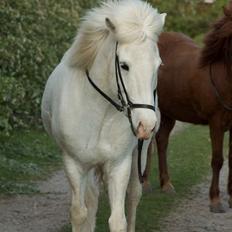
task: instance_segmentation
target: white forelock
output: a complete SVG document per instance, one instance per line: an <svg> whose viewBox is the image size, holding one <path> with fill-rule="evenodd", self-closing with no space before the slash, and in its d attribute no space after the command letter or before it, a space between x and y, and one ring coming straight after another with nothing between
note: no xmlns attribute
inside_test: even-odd
<svg viewBox="0 0 232 232"><path fill-rule="evenodd" d="M151 4L138 0L115 0L113 1L108 1L104 2L97 8L90 10L82 20L77 36L70 51L71 53L70 62L72 66L84 68L88 68L92 63L100 46L101 46L109 34L109 30L106 25L105 20L108 17L115 27L115 39L119 42L132 42L138 40L142 41L147 38L157 41L158 37L162 30L163 25L161 16L156 9L152 8Z"/></svg>
<svg viewBox="0 0 232 232"><path fill-rule="evenodd" d="M160 15L157 10L152 7L149 3L137 0L118 0L116 1L110 1L104 2L101 6L90 11L84 18L84 22L87 21L94 24L93 26L98 30L107 30L105 23L105 18L108 17L112 21L116 28L116 35L119 40L128 41L132 41L143 38L144 36L148 36L155 39L162 29L162 24L160 20ZM86 25L83 23L83 30Z"/></svg>

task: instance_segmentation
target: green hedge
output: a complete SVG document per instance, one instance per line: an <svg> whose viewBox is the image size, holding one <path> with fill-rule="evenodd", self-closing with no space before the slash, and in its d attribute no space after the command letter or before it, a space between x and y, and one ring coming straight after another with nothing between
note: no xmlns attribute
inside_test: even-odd
<svg viewBox="0 0 232 232"><path fill-rule="evenodd" d="M222 9L228 2L228 0L217 0L212 4L207 4L202 0L148 0L155 6L157 6L160 12L166 12L167 14L166 22L165 26L166 30L171 31L175 31L182 32L192 37L194 37L207 31L208 31L209 27L222 13Z"/></svg>
<svg viewBox="0 0 232 232"><path fill-rule="evenodd" d="M87 1L61 0L1 0L0 9L0 33L1 37L0 50L0 65L1 69L0 74L0 130L8 132L14 128L36 126L40 125L40 101L45 83L49 75L62 56L65 51L69 46L76 32L80 15L84 8L90 7L95 1Z"/></svg>
<svg viewBox="0 0 232 232"><path fill-rule="evenodd" d="M62 56L65 50L69 47L76 32L80 15L85 9L95 5L98 0L5 0L1 0L0 9L0 34L1 38L0 49L0 65L1 69L0 74L0 131L10 132L13 128L37 126L41 125L40 118L40 102L45 83L49 75ZM217 0L213 6L208 6L197 0L193 1L185 0L150 0L150 2L162 12L167 12L168 14L166 25L167 30L181 31L191 36L195 36L206 31L210 22L214 21L221 12L221 6L225 4L225 0Z"/></svg>

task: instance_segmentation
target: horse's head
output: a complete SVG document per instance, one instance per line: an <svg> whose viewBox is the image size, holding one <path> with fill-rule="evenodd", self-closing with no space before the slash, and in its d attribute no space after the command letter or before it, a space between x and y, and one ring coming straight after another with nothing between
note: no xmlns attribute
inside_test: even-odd
<svg viewBox="0 0 232 232"><path fill-rule="evenodd" d="M127 105L129 100L138 106L131 108L131 122L134 133L140 138L148 138L156 125L157 119L156 113L151 108L155 105L153 93L156 88L157 82L157 74L158 68L161 62L157 45L158 37L163 28L166 14L160 14L147 3L136 0L108 1L100 8L90 11L84 19L80 27L78 35L70 51L70 65L85 70L89 70L95 72L94 76L98 83L102 81L101 85L105 91L108 86L107 93L110 93L114 100L117 95L116 73L120 72L127 91L122 89L122 95ZM141 107L141 104L153 106L149 108ZM116 56L118 60L117 69L115 64ZM125 92L128 93L129 98L128 100Z"/></svg>
<svg viewBox="0 0 232 232"><path fill-rule="evenodd" d="M140 104L155 105L154 98L154 91L157 86L157 73L159 66L161 62L158 49L156 44L149 39L141 43L119 44L117 54L119 59L120 69L122 76L129 98L132 103ZM133 126L137 133L138 138L142 138L145 139L149 138L152 132L156 125L157 119L156 112L150 109L142 108L136 108L132 110L132 121ZM126 99L125 93L123 93L124 99Z"/></svg>
<svg viewBox="0 0 232 232"><path fill-rule="evenodd" d="M161 63L161 59L159 53L157 44L158 36L161 31L164 24L166 14L158 14L157 11L143 5L143 9L138 9L134 12L137 18L133 17L127 12L124 14L119 15L120 20L113 18L106 18L106 24L110 32L118 43L116 53L118 57L121 75L130 101L135 104L142 104L155 106L158 107L154 99L154 91L157 86L157 75L158 69ZM147 139L149 138L157 123L157 115L155 111L149 108L141 107L135 107L131 112L132 124L138 138L143 139ZM123 91L123 98L128 100L125 91ZM133 6L131 10L133 13ZM114 82L116 80L112 78Z"/></svg>

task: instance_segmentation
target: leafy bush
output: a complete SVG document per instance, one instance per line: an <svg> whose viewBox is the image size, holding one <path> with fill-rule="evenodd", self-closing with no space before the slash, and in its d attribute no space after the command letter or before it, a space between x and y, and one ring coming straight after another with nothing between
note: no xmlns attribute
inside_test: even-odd
<svg viewBox="0 0 232 232"><path fill-rule="evenodd" d="M194 37L200 34L204 33L209 30L209 25L215 21L222 13L222 8L229 2L226 0L218 0L211 4L207 4L202 0L170 0L166 1L160 0L148 0L154 7L158 8L160 12L166 12L167 16L165 26L166 30L171 31L175 31L184 33L192 37Z"/></svg>
<svg viewBox="0 0 232 232"><path fill-rule="evenodd" d="M98 0L77 0L79 1L67 0L1 0L0 9L0 33L1 37L0 50L0 65L1 69L0 74L0 131L8 132L14 128L23 127L40 126L40 102L45 83L49 75L62 56L65 51L70 45L77 29L79 19L85 9L97 4ZM206 31L209 23L213 22L221 12L221 7L228 1L224 0L218 0L211 6L204 4L199 0L192 1L188 0L171 0L167 1L157 0L149 0L161 12L168 12L166 24L166 30L181 31L191 36L195 36Z"/></svg>
<svg viewBox="0 0 232 232"><path fill-rule="evenodd" d="M0 91L0 103L1 107L0 114L0 128L5 128L3 129L7 132L9 131L13 128L12 127L11 125L15 125L20 126L18 125L23 125L23 123L20 118L21 117L17 117L17 113L19 116L20 112L20 108L19 110L18 107L21 103L20 104L20 99L23 99L25 96L25 89L22 85L17 79L6 77L1 77L1 83L0 81L1 86ZM15 112L15 109L17 109L17 112Z"/></svg>
<svg viewBox="0 0 232 232"><path fill-rule="evenodd" d="M2 0L0 6L0 32L1 36L0 53L0 65L1 69L0 74L0 130L8 132L14 128L23 127L36 126L40 124L40 102L45 83L54 66L58 63L64 52L71 43L74 36L75 36L80 16L84 8L89 7L97 1L91 1L55 0Z"/></svg>

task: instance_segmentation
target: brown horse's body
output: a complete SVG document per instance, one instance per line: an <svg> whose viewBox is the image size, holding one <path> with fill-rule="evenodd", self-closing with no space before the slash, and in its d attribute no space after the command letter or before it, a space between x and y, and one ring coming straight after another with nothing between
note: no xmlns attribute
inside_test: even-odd
<svg viewBox="0 0 232 232"><path fill-rule="evenodd" d="M199 58L201 54L201 49L197 46L194 43L190 38L178 33L163 33L160 38L159 47L162 60L164 65L160 69L158 86L159 106L162 113L173 119L198 124L208 124L212 116L220 110L222 114L227 113L219 103L212 88L209 75L209 67L201 68L199 66ZM222 87L224 91L225 89L223 84L226 84L226 88L229 88L227 81L222 77L226 77L226 71L223 64L215 64L213 67L215 78L214 78L217 83L218 88ZM229 120L232 124L232 114L229 114ZM231 82L231 88L232 86L232 80Z"/></svg>
<svg viewBox="0 0 232 232"><path fill-rule="evenodd" d="M228 192L230 196L230 207L232 207L232 124L232 110L225 109L225 107L232 107L232 77L231 73L232 57L232 1L230 5L225 11L225 16L215 24L213 30L205 37L205 47L201 50L190 38L178 33L164 33L160 35L159 45L160 53L163 63L160 69L158 84L159 107L161 112L161 125L156 137L159 160L160 176L161 187L165 190L171 189L172 187L168 174L166 156L169 135L174 126L176 120L197 124L209 125L212 145L212 165L213 175L210 190L210 196L211 202L210 207L212 212L222 212L224 211L220 201L219 192L219 173L223 163L223 144L224 132L230 130L229 165L229 171ZM218 92L220 96L218 97L211 82L211 77L214 81ZM212 74L210 79L210 68L211 66Z"/></svg>

